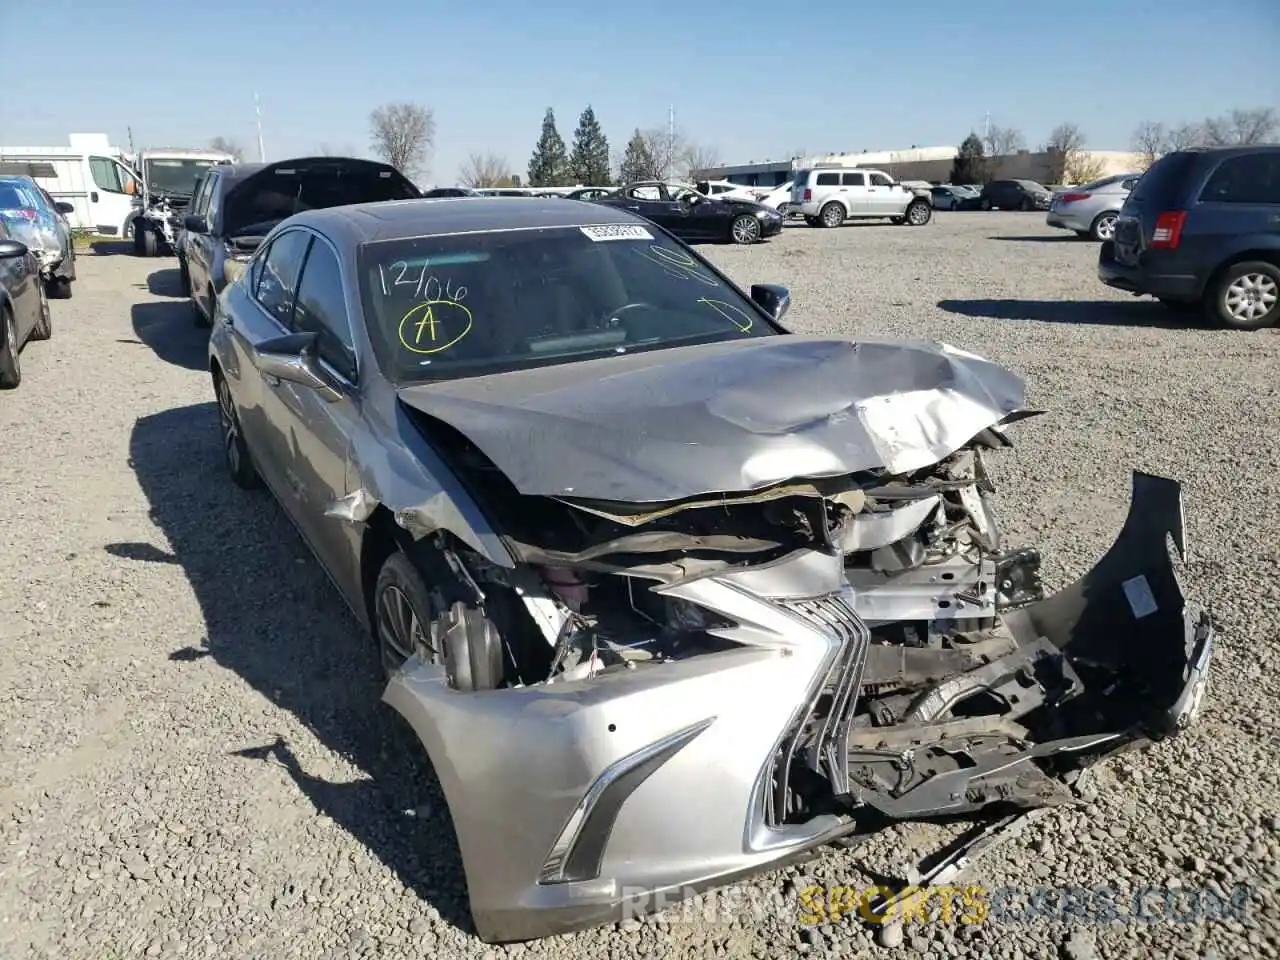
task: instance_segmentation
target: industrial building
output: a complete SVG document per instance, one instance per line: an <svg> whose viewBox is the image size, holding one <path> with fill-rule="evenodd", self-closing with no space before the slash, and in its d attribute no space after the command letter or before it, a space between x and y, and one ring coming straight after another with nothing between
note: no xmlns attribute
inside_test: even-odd
<svg viewBox="0 0 1280 960"><path fill-rule="evenodd" d="M792 178L793 171L820 165L877 168L900 180L947 182L959 148L955 146L916 147L895 151L868 151L796 157L788 160L716 166L699 172L700 178L725 180L748 186L772 187L785 183ZM1019 151L1018 153L988 158L991 178L1016 178L1048 183L1053 180L1058 158L1054 153L1039 151ZM1138 155L1123 151L1081 151L1096 162L1102 177L1140 169Z"/></svg>

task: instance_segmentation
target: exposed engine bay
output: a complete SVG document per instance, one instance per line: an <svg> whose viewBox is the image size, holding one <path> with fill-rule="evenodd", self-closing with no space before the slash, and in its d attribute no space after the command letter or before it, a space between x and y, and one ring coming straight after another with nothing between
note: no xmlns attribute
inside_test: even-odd
<svg viewBox="0 0 1280 960"><path fill-rule="evenodd" d="M459 435L451 437L456 468L492 506L510 547L525 563L514 571L499 568L442 538L437 543L469 586L430 629L431 643L466 650L464 675L450 674L454 685L471 690L576 683L722 652L736 647L733 618L675 594L670 588L734 571L764 575L807 555L836 558L845 579L839 596L781 596L769 601L842 637L838 656L779 751L768 799L768 823L800 823L820 813L864 809L892 819L965 813L995 803L1036 808L1070 799L1065 780L1054 778L1117 741L1120 727L1135 726L1152 681L1168 681L1139 647L1120 657L1022 612L1044 602L1038 550L1004 548L989 500L994 491L982 453L1010 443L996 426L936 465L902 476L873 471L850 477L797 481L753 492L648 506L520 496L481 452ZM1153 614L1169 598L1136 543L1122 545L1139 564L1137 578L1122 587L1135 616ZM1146 477L1153 490L1143 506L1156 532L1182 540L1176 483Z"/></svg>

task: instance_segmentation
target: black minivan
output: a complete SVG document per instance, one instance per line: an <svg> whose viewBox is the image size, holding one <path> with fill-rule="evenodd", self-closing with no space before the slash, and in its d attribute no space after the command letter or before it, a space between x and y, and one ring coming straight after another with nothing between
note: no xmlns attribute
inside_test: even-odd
<svg viewBox="0 0 1280 960"><path fill-rule="evenodd" d="M192 304L195 324L208 327L214 318L216 300L226 284L237 278L264 236L279 222L301 211L352 204L422 198L422 192L392 165L375 161L342 157L310 157L266 163L244 163L211 167L199 180L183 221L183 231L177 246L181 283Z"/></svg>
<svg viewBox="0 0 1280 960"><path fill-rule="evenodd" d="M1142 176L1118 213L1113 240L1101 244L1097 273L1104 284L1136 294L1152 295L1175 309L1203 308L1211 321L1245 331L1275 326L1280 319L1280 144L1179 150L1161 157Z"/></svg>

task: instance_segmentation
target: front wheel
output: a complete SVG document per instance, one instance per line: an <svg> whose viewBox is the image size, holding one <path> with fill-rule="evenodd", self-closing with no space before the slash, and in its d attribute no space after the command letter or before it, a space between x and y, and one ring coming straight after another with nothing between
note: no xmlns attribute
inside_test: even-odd
<svg viewBox="0 0 1280 960"><path fill-rule="evenodd" d="M760 240L761 228L759 220L753 215L741 215L733 219L731 224L730 235L733 242L737 244L753 244Z"/></svg>
<svg viewBox="0 0 1280 960"><path fill-rule="evenodd" d="M190 276L187 264L185 258L179 257L180 286L183 296L191 297L191 291Z"/></svg>
<svg viewBox="0 0 1280 960"><path fill-rule="evenodd" d="M1235 329L1252 331L1274 326L1280 319L1280 267L1264 261L1248 261L1235 264L1225 270L1214 286L1208 305L1210 316L1224 325Z"/></svg>
<svg viewBox="0 0 1280 960"><path fill-rule="evenodd" d="M215 377L215 388L217 397L220 428L226 466L231 479L241 489L254 489L261 485L261 480L252 463L251 457L241 429L237 411L227 379L219 372Z"/></svg>
<svg viewBox="0 0 1280 960"><path fill-rule="evenodd" d="M979 209L983 211L990 211L992 208L992 203L988 200L984 199L979 201Z"/></svg>
<svg viewBox="0 0 1280 960"><path fill-rule="evenodd" d="M821 208L819 215L819 219L822 226L826 228L834 228L839 226L844 222L846 214L844 209L840 203L832 201L828 203Z"/></svg>
<svg viewBox="0 0 1280 960"><path fill-rule="evenodd" d="M906 211L905 216L906 223L910 226L921 226L926 224L930 221L932 214L932 208L928 203L922 200L915 200L910 203Z"/></svg>
<svg viewBox="0 0 1280 960"><path fill-rule="evenodd" d="M150 257L154 257L158 255L159 251L159 241L157 233L154 229L145 229L139 228L138 232L141 237L141 252L143 256ZM135 249L138 249L139 244L135 240Z"/></svg>
<svg viewBox="0 0 1280 960"><path fill-rule="evenodd" d="M70 299L72 296L72 281L66 277L51 277L46 285L46 292L48 297L52 299Z"/></svg>
<svg viewBox="0 0 1280 960"><path fill-rule="evenodd" d="M3 343L0 343L0 389L13 389L20 386L22 378L19 354L21 345L18 340L12 311L7 307L0 307L0 330L3 336Z"/></svg>

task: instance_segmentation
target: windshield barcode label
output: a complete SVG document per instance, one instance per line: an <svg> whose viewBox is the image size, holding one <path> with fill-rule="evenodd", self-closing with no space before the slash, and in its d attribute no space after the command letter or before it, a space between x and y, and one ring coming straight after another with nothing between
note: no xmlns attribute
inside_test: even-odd
<svg viewBox="0 0 1280 960"><path fill-rule="evenodd" d="M616 224L612 225L597 225L580 227L581 232L590 239L597 242L612 240L652 240L653 236L649 231L640 225L624 224Z"/></svg>

